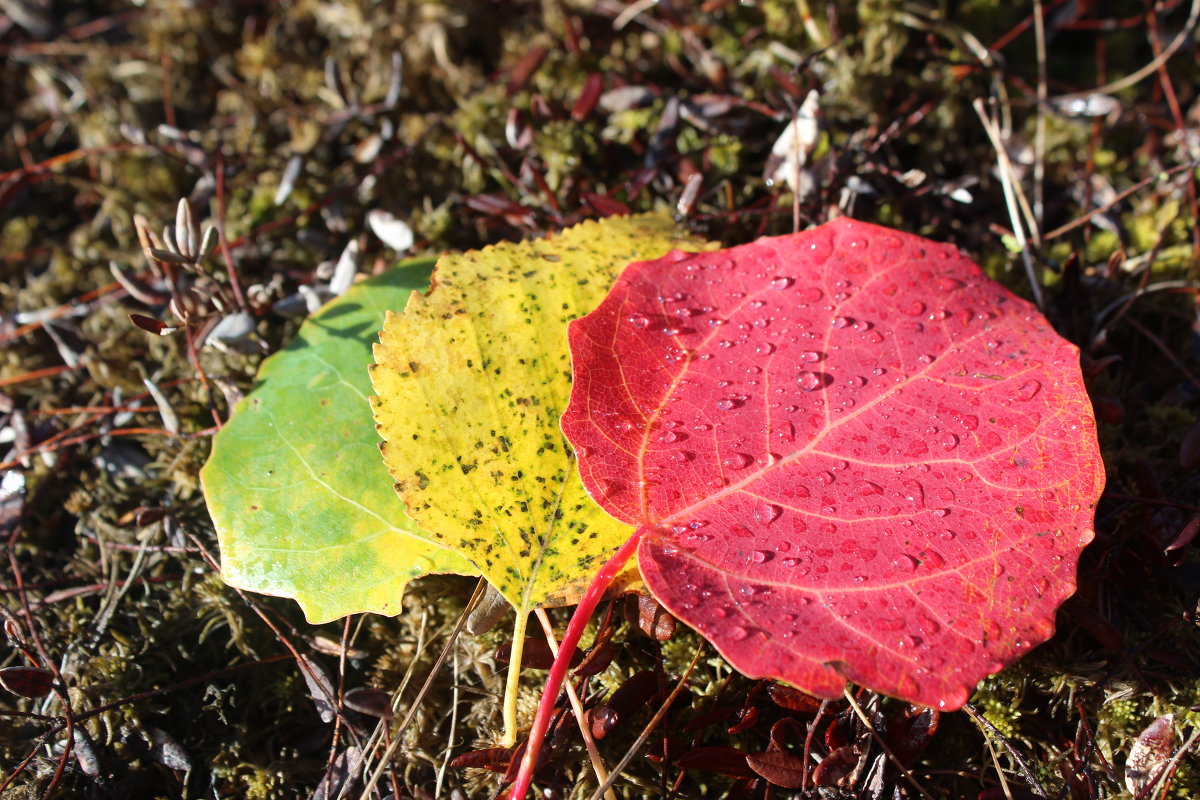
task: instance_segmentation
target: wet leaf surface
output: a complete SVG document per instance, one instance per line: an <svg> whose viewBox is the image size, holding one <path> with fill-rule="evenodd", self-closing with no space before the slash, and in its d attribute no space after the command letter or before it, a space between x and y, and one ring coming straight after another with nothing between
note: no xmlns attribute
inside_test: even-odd
<svg viewBox="0 0 1200 800"><path fill-rule="evenodd" d="M779 678L817 696L838 696L847 680L921 705L957 709L982 677L997 671L1052 635L1055 608L1074 591L1079 550L1091 540L1094 505L1104 482L1092 412L1080 375L1078 354L1033 307L990 280L952 247L844 218L808 232L703 255L675 254L627 269L599 309L570 326L576 380L562 427L579 454L584 485L606 510L644 533L637 555L647 584L669 611L698 630L747 676Z"/></svg>

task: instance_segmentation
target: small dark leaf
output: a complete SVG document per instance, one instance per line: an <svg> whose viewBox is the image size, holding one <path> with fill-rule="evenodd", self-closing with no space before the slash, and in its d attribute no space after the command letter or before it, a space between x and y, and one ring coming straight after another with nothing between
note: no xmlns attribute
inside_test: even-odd
<svg viewBox="0 0 1200 800"><path fill-rule="evenodd" d="M832 751L846 746L854 742L856 738L857 718L847 709L837 716L825 730L824 742L828 750Z"/></svg>
<svg viewBox="0 0 1200 800"><path fill-rule="evenodd" d="M143 330L152 334L163 336L171 335L176 332L177 328L169 326L159 320L145 315L134 313L130 313L129 318L132 323Z"/></svg>
<svg viewBox="0 0 1200 800"><path fill-rule="evenodd" d="M1173 713L1157 717L1139 736L1132 746L1126 764L1126 786L1136 798L1147 787L1158 781L1171 758L1175 737Z"/></svg>
<svg viewBox="0 0 1200 800"><path fill-rule="evenodd" d="M1185 548L1193 541L1200 530L1200 516L1195 516L1187 523L1183 527L1173 540L1165 546L1164 551L1167 553Z"/></svg>
<svg viewBox="0 0 1200 800"><path fill-rule="evenodd" d="M609 729L622 719L632 714L649 703L654 696L659 692L660 687L657 675L652 670L645 670L629 677L618 687L603 705L609 709L607 713L613 715L614 721L609 724Z"/></svg>
<svg viewBox="0 0 1200 800"><path fill-rule="evenodd" d="M333 699L335 694L333 685L325 669L316 661L301 654L297 659L297 666L307 685L315 706L320 717L323 722L331 722L334 717Z"/></svg>
<svg viewBox="0 0 1200 800"><path fill-rule="evenodd" d="M604 83L603 76L599 73L591 73L588 77L584 87L573 107L571 113L571 119L578 121L583 120L592 112L600 98L603 91Z"/></svg>
<svg viewBox="0 0 1200 800"><path fill-rule="evenodd" d="M391 702L391 696L386 692L373 687L357 687L347 691L344 695L343 702L347 708L387 721L392 719L393 713Z"/></svg>
<svg viewBox="0 0 1200 800"><path fill-rule="evenodd" d="M73 728L72 737L73 746L72 751L82 772L92 778L99 779L103 777L103 767L100 755L91 738L81 725L77 725Z"/></svg>
<svg viewBox="0 0 1200 800"><path fill-rule="evenodd" d="M819 763L812 773L812 782L818 786L832 786L836 785L853 772L858 762L860 754L856 746L845 746L832 751Z"/></svg>
<svg viewBox="0 0 1200 800"><path fill-rule="evenodd" d="M192 760L189 754L175 738L165 731L154 727L147 727L145 732L149 741L151 758L169 769L181 771L186 771L192 769Z"/></svg>
<svg viewBox="0 0 1200 800"><path fill-rule="evenodd" d="M359 747L350 746L340 753L326 772L312 796L312 800L332 800L349 795L348 789L358 781L360 775L356 770L362 763L362 752Z"/></svg>
<svg viewBox="0 0 1200 800"><path fill-rule="evenodd" d="M728 733L732 734L736 734L744 732L752 727L758 721L759 715L759 709L755 706L747 706L740 710L738 714L738 722L728 728Z"/></svg>
<svg viewBox="0 0 1200 800"><path fill-rule="evenodd" d="M54 681L54 675L49 671L41 668L26 666L14 666L0 669L0 685L15 695L30 698L40 698L45 696L51 691Z"/></svg>
<svg viewBox="0 0 1200 800"><path fill-rule="evenodd" d="M805 762L799 757L786 752L768 752L757 754L750 754L746 756L746 761L751 769L771 783L785 788L794 789L801 788L805 781Z"/></svg>
<svg viewBox="0 0 1200 800"><path fill-rule="evenodd" d="M674 764L683 769L695 769L736 778L748 778L755 777L755 772L748 766L746 753L736 748L723 746L694 748L675 759Z"/></svg>
<svg viewBox="0 0 1200 800"><path fill-rule="evenodd" d="M936 733L940 717L938 711L921 706L909 705L889 719L886 729L886 740L894 755L906 766L913 764L927 745L932 736Z"/></svg>
<svg viewBox="0 0 1200 800"><path fill-rule="evenodd" d="M647 595L631 595L627 598L626 607L626 618L637 626L644 634L661 642L670 639L674 633L676 625L676 619L652 597Z"/></svg>
<svg viewBox="0 0 1200 800"><path fill-rule="evenodd" d="M597 740L603 739L616 726L620 719L619 714L607 705L600 705L588 710L586 715L593 738Z"/></svg>
<svg viewBox="0 0 1200 800"><path fill-rule="evenodd" d="M534 669L549 669L555 660L546 639L532 638L525 638L524 647L521 656L521 664L523 668ZM510 641L500 646L495 652L494 658L501 663L509 663L511 658L512 642ZM572 667L576 666L583 660L583 652L576 651L572 654L571 663Z"/></svg>
<svg viewBox="0 0 1200 800"><path fill-rule="evenodd" d="M596 211L603 216L626 215L630 213L630 209L624 203L601 194L590 192L584 192L580 194L584 201Z"/></svg>
<svg viewBox="0 0 1200 800"><path fill-rule="evenodd" d="M584 677L598 674L608 667L612 660L615 652L611 643L606 640L592 646L587 653L578 667L574 670L574 674L579 677Z"/></svg>
<svg viewBox="0 0 1200 800"><path fill-rule="evenodd" d="M767 694L774 703L784 709L805 714L815 714L820 706L821 701L813 696L794 688L778 683L772 683L767 689Z"/></svg>
<svg viewBox="0 0 1200 800"><path fill-rule="evenodd" d="M546 46L537 46L530 49L513 67L510 74L510 79L506 89L507 96L512 96L525 87L544 59L547 51Z"/></svg>
<svg viewBox="0 0 1200 800"><path fill-rule="evenodd" d="M769 736L769 750L782 752L787 751L788 742L803 742L805 738L805 727L793 718L785 717L778 720L771 726Z"/></svg>
<svg viewBox="0 0 1200 800"><path fill-rule="evenodd" d="M449 766L456 769L467 768L480 768L502 773L506 771L514 752L509 748L487 748L462 754L451 761Z"/></svg>
<svg viewBox="0 0 1200 800"><path fill-rule="evenodd" d="M466 624L466 630L470 635L477 636L487 632L493 628L510 608L510 604L494 586L488 584L482 597L468 616Z"/></svg>

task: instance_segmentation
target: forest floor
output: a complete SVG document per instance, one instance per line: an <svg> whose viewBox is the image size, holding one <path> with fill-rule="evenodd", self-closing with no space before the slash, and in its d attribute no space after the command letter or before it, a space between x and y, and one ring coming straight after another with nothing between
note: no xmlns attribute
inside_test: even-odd
<svg viewBox="0 0 1200 800"><path fill-rule="evenodd" d="M1086 2L713 0L519 0L223 2L0 2L0 540L0 607L7 635L0 662L0 796L250 798L495 797L509 756L497 751L504 631L449 639L476 581L434 576L411 584L400 616L361 615L314 627L292 601L235 591L220 581L217 542L198 479L214 433L253 384L261 361L293 340L313 290L327 287L348 244L357 243L359 273L377 273L400 258L367 226L368 211L388 212L413 230L412 256L537 236L594 217L667 208L694 234L731 245L849 215L955 244L1020 296L1036 300L1061 334L1080 346L1108 479L1075 595L1059 613L1055 638L978 687L967 711L930 718L866 691L857 697L881 731L869 732L842 702L823 705L736 674L711 649L703 653L665 727L656 728L613 788L617 797L1036 798L1199 797L1200 655L1196 613L1200 590L1200 347L1197 170L1200 154L1198 0ZM661 641L615 613L615 661L596 684L639 699L598 747L610 766L620 759L703 642L683 626ZM175 271L146 256L139 235L173 224L181 197L222 240L201 267ZM379 719L339 702L354 687L382 689L406 713L444 648L447 654L405 730L385 761ZM538 777L548 797L589 798L597 785L575 731L564 726L557 757ZM813 769L800 790L749 769L745 757L779 739L798 752L807 736ZM211 328L238 310L248 312L253 335L215 343ZM909 776L887 765L879 741L904 751ZM333 708L310 678L313 668L331 677ZM800 137L773 150L794 118ZM538 690L533 677L521 709L529 715Z"/></svg>

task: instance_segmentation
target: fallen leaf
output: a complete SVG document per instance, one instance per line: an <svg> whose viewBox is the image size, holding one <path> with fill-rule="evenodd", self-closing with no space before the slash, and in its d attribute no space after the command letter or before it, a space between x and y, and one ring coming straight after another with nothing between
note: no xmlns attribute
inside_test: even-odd
<svg viewBox="0 0 1200 800"><path fill-rule="evenodd" d="M219 537L223 580L238 588L297 599L310 622L323 622L357 612L400 613L403 591L410 580L430 573L474 574L474 568L460 556L427 540L406 514L381 463L368 400L372 340L382 325L385 308L401 308L413 290L427 285L432 262L424 259L358 283L305 322L291 346L267 359L260 370L257 389L239 403L232 418L214 438L212 455L201 473L207 504Z"/></svg>
<svg viewBox="0 0 1200 800"><path fill-rule="evenodd" d="M750 754L746 756L747 764L752 770L772 784L791 789L798 789L803 787L807 781L804 759L790 753L781 751Z"/></svg>
<svg viewBox="0 0 1200 800"><path fill-rule="evenodd" d="M0 686L18 696L30 698L40 698L50 694L54 684L54 675L48 670L35 667L18 665L0 669Z"/></svg>
<svg viewBox="0 0 1200 800"><path fill-rule="evenodd" d="M1174 714L1166 714L1155 719L1138 737L1131 746L1125 769L1126 786L1134 797L1140 797L1146 788L1158 782L1171 759L1175 741Z"/></svg>
<svg viewBox="0 0 1200 800"><path fill-rule="evenodd" d="M621 268L633 260L659 256L675 246L702 246L696 239L680 239L668 217L647 215L587 222L549 238L518 243L503 243L478 251L441 257L430 294L413 296L403 314L389 314L375 352L373 404L386 462L411 515L435 540L464 554L518 610L571 602L589 581L592 572L632 531L603 512L582 490L572 453L563 440L557 421L570 391L570 359L562 326L597 305Z"/></svg>
<svg viewBox="0 0 1200 800"><path fill-rule="evenodd" d="M1105 480L1076 348L1059 337L1035 308L990 280L952 247L844 218L810 231L721 251L631 265L598 309L569 327L576 382L561 426L578 453L585 487L606 510L639 530L638 558L646 584L670 612L705 635L743 674L780 679L820 697L839 697L847 680L927 707L958 709L981 678L1004 667L1053 634L1055 608L1074 591L1078 553L1091 539L1094 507Z"/></svg>

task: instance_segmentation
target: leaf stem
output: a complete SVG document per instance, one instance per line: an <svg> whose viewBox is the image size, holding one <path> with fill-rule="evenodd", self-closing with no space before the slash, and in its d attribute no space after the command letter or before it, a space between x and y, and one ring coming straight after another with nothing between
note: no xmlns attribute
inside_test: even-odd
<svg viewBox="0 0 1200 800"><path fill-rule="evenodd" d="M566 680L564 683L572 709L577 721L588 754L598 781L602 785L608 781L609 774L598 751L594 738L590 730L584 708L576 690L570 680ZM557 657L559 649L552 624L545 609L539 607L534 610L544 631L552 654ZM615 794L610 787L604 795L607 800L618 800Z"/></svg>
<svg viewBox="0 0 1200 800"><path fill-rule="evenodd" d="M528 738L520 766L508 796L509 800L521 800L526 794L531 784L534 770L544 742L560 689L567 675L571 660L588 621L614 578L632 556L649 527L639 527L599 570L587 588L569 622L559 646L559 650L549 673Z"/></svg>
<svg viewBox="0 0 1200 800"><path fill-rule="evenodd" d="M517 704L521 666L529 616L529 608L518 608L513 633L503 707L504 732L500 743L501 747L510 748L515 745L517 736Z"/></svg>

